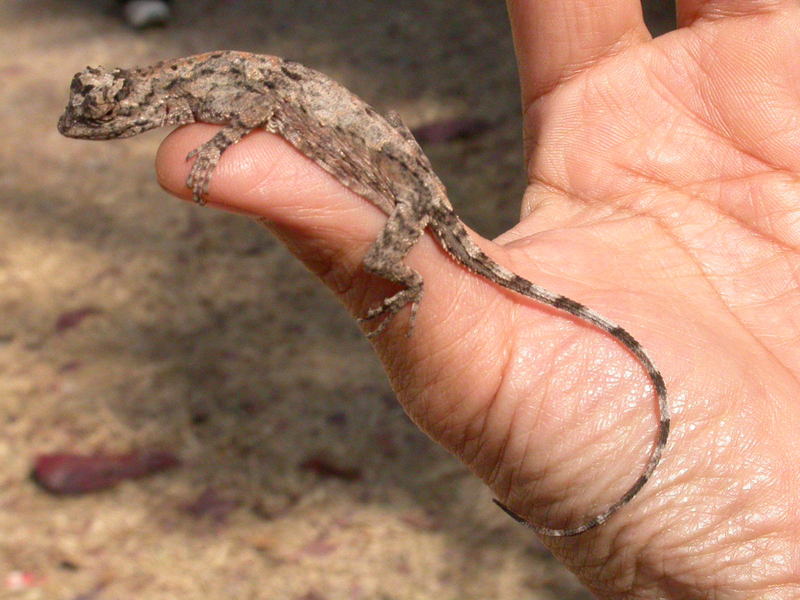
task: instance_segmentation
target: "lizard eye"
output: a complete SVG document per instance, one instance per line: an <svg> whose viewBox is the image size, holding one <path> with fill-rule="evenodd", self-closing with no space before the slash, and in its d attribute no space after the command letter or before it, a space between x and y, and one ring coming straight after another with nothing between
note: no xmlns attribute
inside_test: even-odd
<svg viewBox="0 0 800 600"><path fill-rule="evenodd" d="M131 93L132 85L130 80L123 71L108 72L97 69L89 69L76 75L71 84L71 92L75 96L76 105L80 107L80 112L89 120L97 122L111 121L119 107L119 103L128 97Z"/></svg>
<svg viewBox="0 0 800 600"><path fill-rule="evenodd" d="M70 88L70 92L73 94L84 93L84 83L81 81L80 74L74 76L71 82Z"/></svg>
<svg viewBox="0 0 800 600"><path fill-rule="evenodd" d="M110 120L113 116L114 107L115 105L113 99L108 98L105 90L99 88L90 91L85 96L81 105L83 114L88 118L97 121L101 121Z"/></svg>
<svg viewBox="0 0 800 600"><path fill-rule="evenodd" d="M114 101L119 102L123 100L129 96L131 91L132 87L131 83L129 79L121 79L122 86L118 89L114 95Z"/></svg>
<svg viewBox="0 0 800 600"><path fill-rule="evenodd" d="M104 105L91 104L89 105L85 105L84 112L87 118L96 121L107 121L113 119L113 105L106 104Z"/></svg>

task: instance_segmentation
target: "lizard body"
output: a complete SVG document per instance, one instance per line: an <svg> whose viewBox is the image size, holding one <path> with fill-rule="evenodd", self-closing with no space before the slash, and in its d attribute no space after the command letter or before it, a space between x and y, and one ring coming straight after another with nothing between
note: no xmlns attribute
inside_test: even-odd
<svg viewBox="0 0 800 600"><path fill-rule="evenodd" d="M275 57L228 51L219 51L163 62L144 68L107 70L89 67L73 77L69 102L58 124L61 133L70 137L100 140L128 137L161 126L186 124L199 121L224 126L210 140L191 152L187 158L196 158L187 181L195 201L202 204L214 169L224 150L258 127L279 135L354 192L373 203L388 215L388 221L362 261L366 270L400 285L402 289L368 311L362 321L383 318L367 336L377 336L404 306L411 304L410 328L424 291L422 277L402 261L427 228L457 263L497 285L564 312L605 331L629 350L644 367L658 399L659 431L644 471L623 496L600 513L574 528L551 528L529 523L496 500L499 507L540 534L550 536L575 536L603 523L637 494L657 467L669 435L670 419L664 379L640 344L622 327L575 301L549 291L509 271L488 257L473 241L449 202L445 189L422 150L395 112L384 117L342 86L322 74L297 63Z"/></svg>

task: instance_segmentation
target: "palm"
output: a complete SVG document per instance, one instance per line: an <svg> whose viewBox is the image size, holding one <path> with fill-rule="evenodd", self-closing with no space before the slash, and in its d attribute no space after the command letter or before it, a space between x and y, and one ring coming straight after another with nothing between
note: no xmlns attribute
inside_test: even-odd
<svg viewBox="0 0 800 600"><path fill-rule="evenodd" d="M550 285L621 321L650 349L667 380L676 415L674 433L663 464L648 488L606 529L610 537L626 526L631 542L647 540L646 554L661 558L668 548L676 568L716 573L720 589L753 580L753 573L740 566L721 572L719 566L732 545L749 547L744 562L783 553L798 530L797 497L784 495L800 455L793 424L798 423L799 322L792 312L800 301L796 228L800 139L796 83L800 71L780 49L800 47L797 24L765 19L757 29L738 21L698 24L609 58L531 103L526 124L536 137L529 149L532 184L526 197L531 213L513 232L514 252L538 265L552 263L567 281ZM569 344L582 345L585 371L559 374L565 363L554 361L564 342L542 359L540 322L539 332L515 332L514 338L530 339L535 351L515 345L515 352L555 363L528 387L530 362L511 360L504 389L513 389L518 408L536 402L537 422L512 427L501 448L513 447L514 507L541 523L543 501L565 498L574 516L599 497L608 503L632 481L645 449L649 404L630 408L631 382L608 380L624 363L620 352L605 372L597 367L610 349L587 331ZM552 449L564 436L552 422L572 430L564 450ZM590 581L598 574L573 561L573 566ZM577 396L601 386L591 403ZM499 490L509 485L511 475L501 472ZM561 553L569 560L565 542L558 542Z"/></svg>

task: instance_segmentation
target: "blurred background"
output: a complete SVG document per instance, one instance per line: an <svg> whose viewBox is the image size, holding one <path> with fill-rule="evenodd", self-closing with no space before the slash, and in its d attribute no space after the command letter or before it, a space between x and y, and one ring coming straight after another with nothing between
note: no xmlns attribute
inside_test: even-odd
<svg viewBox="0 0 800 600"><path fill-rule="evenodd" d="M498 0L376 2L372 0L173 0L159 27L145 27L113 0L2 0L0 8L0 465L0 598L84 600L253 599L327 600L586 599L590 597L532 536L492 505L490 493L455 460L419 432L402 412L369 345L333 297L265 231L247 219L179 202L159 189L151 165L164 131L102 144L61 138L55 128L73 74L88 65L129 67L220 48L284 56L323 70L382 111L395 108L416 132L465 222L490 238L516 223L524 182L515 62L504 3ZM645 2L650 29L658 35L673 27L672 1Z"/></svg>

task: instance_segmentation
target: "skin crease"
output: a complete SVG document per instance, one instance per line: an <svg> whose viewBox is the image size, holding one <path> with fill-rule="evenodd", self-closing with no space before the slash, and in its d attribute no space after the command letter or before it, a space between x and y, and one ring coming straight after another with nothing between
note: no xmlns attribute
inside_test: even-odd
<svg viewBox="0 0 800 600"><path fill-rule="evenodd" d="M628 0L509 0L521 76L529 185L519 225L494 242L478 239L489 256L532 281L584 303L626 327L652 355L667 381L673 412L673 432L662 463L638 497L603 526L577 537L544 540L599 598L792 598L800 594L800 493L795 465L800 461L800 352L799 219L800 191L800 7L790 1L686 1L679 5L679 30L653 40L643 25L639 3ZM428 284L412 337L406 339L404 312L374 343L403 405L418 425L460 458L517 512L534 522L557 526L573 524L613 501L639 473L655 433L656 419L649 382L636 361L609 337L471 275L451 261L427 235L407 259ZM359 261L386 219L378 209L354 195L276 136L257 131L225 153L211 183L209 204L269 219L271 229L360 316L391 289L362 271ZM186 153L211 137L217 127L194 125L177 130L161 146L157 163L160 182L168 191L188 199Z"/></svg>

